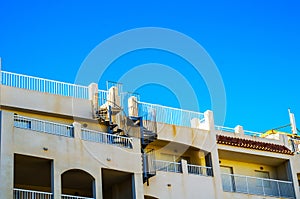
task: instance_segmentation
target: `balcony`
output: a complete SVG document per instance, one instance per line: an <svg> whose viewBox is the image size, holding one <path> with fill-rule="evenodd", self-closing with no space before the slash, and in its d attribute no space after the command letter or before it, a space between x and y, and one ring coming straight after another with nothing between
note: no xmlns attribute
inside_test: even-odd
<svg viewBox="0 0 300 199"><path fill-rule="evenodd" d="M74 129L73 125L69 125L42 120L37 119L18 115L14 115L14 128L26 129L38 132L50 134L54 135L67 137L74 138ZM103 132L100 132L83 128L81 131L81 139L83 140L100 143L107 144L130 149L133 149L133 142L132 138L128 137L111 134Z"/></svg>
<svg viewBox="0 0 300 199"><path fill-rule="evenodd" d="M61 136L70 137L74 137L73 128L73 126L72 125L68 125L42 120L32 118L16 115L14 115L14 127L24 129L28 129L34 131L51 134Z"/></svg>
<svg viewBox="0 0 300 199"><path fill-rule="evenodd" d="M130 149L134 148L133 147L133 142L132 138L123 136L105 133L87 129L81 129L81 136L83 140L101 143L106 144L114 145L115 146L122 147Z"/></svg>
<svg viewBox="0 0 300 199"><path fill-rule="evenodd" d="M189 164L187 165L188 173L191 174L205 176L212 176L213 172L212 171L212 167L210 167L202 166Z"/></svg>
<svg viewBox="0 0 300 199"><path fill-rule="evenodd" d="M178 173L182 173L182 168L181 163L175 162L166 161L160 160L154 160L155 162L155 166L157 171L173 172Z"/></svg>
<svg viewBox="0 0 300 199"><path fill-rule="evenodd" d="M14 188L14 199L51 199L53 198L53 194L48 192L35 191L31 190L20 189ZM95 199L93 198L87 197L75 196L63 194L61 195L61 199Z"/></svg>
<svg viewBox="0 0 300 199"><path fill-rule="evenodd" d="M14 188L13 192L14 199L52 199L53 194L48 192L35 191L31 190L27 190Z"/></svg>
<svg viewBox="0 0 300 199"><path fill-rule="evenodd" d="M171 172L178 173L185 173L186 170L188 174L190 174L202 176L212 176L212 167L208 167L204 166L189 164L185 164L181 162L173 162L161 160L153 160L154 164L157 171Z"/></svg>
<svg viewBox="0 0 300 199"><path fill-rule="evenodd" d="M232 192L250 194L268 196L284 198L294 198L294 194L293 183L289 181L284 181L271 179L261 178L231 174L227 174L223 173L222 175L222 179L223 191L228 192Z"/></svg>

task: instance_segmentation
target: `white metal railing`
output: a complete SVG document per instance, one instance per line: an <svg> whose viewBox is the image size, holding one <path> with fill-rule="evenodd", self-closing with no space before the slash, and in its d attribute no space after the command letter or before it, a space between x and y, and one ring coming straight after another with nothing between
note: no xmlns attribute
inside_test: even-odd
<svg viewBox="0 0 300 199"><path fill-rule="evenodd" d="M284 181L271 179L261 178L231 174L224 174L223 172L222 177L222 181L223 191L230 192L236 192L240 193L260 195L287 198L293 198L295 197L294 192L293 183L289 181Z"/></svg>
<svg viewBox="0 0 300 199"><path fill-rule="evenodd" d="M108 98L108 91L102 90L98 90L98 106L100 106L106 103Z"/></svg>
<svg viewBox="0 0 300 199"><path fill-rule="evenodd" d="M129 137L127 137L111 134L96 131L83 128L81 130L82 139L88 141L96 142L101 143L113 145L132 149L133 147L133 139Z"/></svg>
<svg viewBox="0 0 300 199"><path fill-rule="evenodd" d="M175 162L166 161L160 160L154 160L155 164L155 167L157 171L173 172L178 173L182 173L182 168L181 163Z"/></svg>
<svg viewBox="0 0 300 199"><path fill-rule="evenodd" d="M62 136L70 137L74 137L73 128L73 126L72 125L68 125L42 120L22 116L18 115L14 115L14 127L19 128L25 129L29 129L35 131L52 134Z"/></svg>
<svg viewBox="0 0 300 199"><path fill-rule="evenodd" d="M74 84L56 81L30 76L15 73L3 71L1 71L1 76L2 82L0 82L3 85L20 88L24 89L31 90L48 93L59 95L72 97L76 98L89 99L88 87Z"/></svg>
<svg viewBox="0 0 300 199"><path fill-rule="evenodd" d="M212 176L212 167L209 167L197 165L188 164L187 166L188 170L188 173L191 174L199 175L208 176Z"/></svg>
<svg viewBox="0 0 300 199"><path fill-rule="evenodd" d="M263 133L259 132L251 131L248 130L244 130L244 135L247 135L256 137L260 137Z"/></svg>
<svg viewBox="0 0 300 199"><path fill-rule="evenodd" d="M215 129L221 131L230 132L231 133L235 133L235 129L230 127L221 126L215 125Z"/></svg>
<svg viewBox="0 0 300 199"><path fill-rule="evenodd" d="M76 196L63 194L61 195L61 199L95 199L93 198L88 197Z"/></svg>
<svg viewBox="0 0 300 199"><path fill-rule="evenodd" d="M31 190L27 190L14 188L13 191L13 198L16 199L52 199L52 195L54 194L47 192L35 191Z"/></svg>
<svg viewBox="0 0 300 199"><path fill-rule="evenodd" d="M139 116L143 116L143 120L147 120L157 122L174 125L180 126L191 127L191 121L195 119L198 119L199 123L203 123L205 121L203 113L192 111L185 110L171 107L164 106L156 104L152 104L138 101Z"/></svg>

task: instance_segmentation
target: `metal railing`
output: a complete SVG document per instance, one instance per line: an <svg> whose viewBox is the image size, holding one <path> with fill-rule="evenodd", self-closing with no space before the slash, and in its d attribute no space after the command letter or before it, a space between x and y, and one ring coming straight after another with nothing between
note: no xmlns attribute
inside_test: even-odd
<svg viewBox="0 0 300 199"><path fill-rule="evenodd" d="M215 129L221 131L233 133L235 133L235 129L230 127L221 126L215 125Z"/></svg>
<svg viewBox="0 0 300 199"><path fill-rule="evenodd" d="M98 90L98 106L102 106L103 105L107 102L108 92L109 91L102 90Z"/></svg>
<svg viewBox="0 0 300 199"><path fill-rule="evenodd" d="M61 199L93 199L95 198L85 197L79 196L75 196L63 194L61 195Z"/></svg>
<svg viewBox="0 0 300 199"><path fill-rule="evenodd" d="M192 126L191 121L195 119L198 119L199 123L203 123L205 121L203 113L191 111L175 108L159 105L142 102L138 102L139 116L143 117L143 120L146 120L156 122L180 126L190 127Z"/></svg>
<svg viewBox="0 0 300 199"><path fill-rule="evenodd" d="M188 164L187 167L189 175L190 174L200 175L207 176L212 176L212 167L209 167L197 165Z"/></svg>
<svg viewBox="0 0 300 199"><path fill-rule="evenodd" d="M261 178L246 176L231 174L222 174L222 181L223 191L230 192L235 192L249 194L268 196L287 198L294 198L295 196L294 192L293 183L289 181L283 181L271 179Z"/></svg>
<svg viewBox="0 0 300 199"><path fill-rule="evenodd" d="M88 87L74 84L57 81L30 76L14 73L11 72L1 71L1 76L2 82L0 82L2 85L20 88L30 90L42 92L59 95L72 97L76 98L89 99Z"/></svg>
<svg viewBox="0 0 300 199"><path fill-rule="evenodd" d="M72 125L68 125L42 120L26 117L18 115L14 115L14 127L18 128L27 129L40 132L52 134L62 136L70 137L74 137L74 130Z"/></svg>
<svg viewBox="0 0 300 199"><path fill-rule="evenodd" d="M215 129L219 131L227 132L231 133L235 133L235 128L222 126L215 125ZM252 136L257 137L259 137L264 133L252 131L246 130L244 130L244 135Z"/></svg>
<svg viewBox="0 0 300 199"><path fill-rule="evenodd" d="M160 160L154 160L156 169L158 171L173 172L178 173L182 173L182 168L181 163L175 162L166 161Z"/></svg>
<svg viewBox="0 0 300 199"><path fill-rule="evenodd" d="M133 147L133 139L129 137L127 137L101 132L96 131L82 128L81 131L81 135L83 140L101 143L108 144L121 147L132 149Z"/></svg>
<svg viewBox="0 0 300 199"><path fill-rule="evenodd" d="M252 136L257 137L259 137L264 133L252 131L246 130L244 130L244 135Z"/></svg>
<svg viewBox="0 0 300 199"><path fill-rule="evenodd" d="M13 191L13 198L16 199L52 199L52 193L38 191L28 190L14 188Z"/></svg>

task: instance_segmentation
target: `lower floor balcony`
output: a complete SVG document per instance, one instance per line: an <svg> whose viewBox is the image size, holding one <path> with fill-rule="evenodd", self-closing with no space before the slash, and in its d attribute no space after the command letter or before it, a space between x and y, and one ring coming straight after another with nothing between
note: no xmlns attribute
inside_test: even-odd
<svg viewBox="0 0 300 199"><path fill-rule="evenodd" d="M232 192L248 194L268 196L274 197L285 198L295 198L295 196L293 184L291 181L284 181L272 179L262 178L232 174L224 174L223 172L222 177L222 181L223 191L228 192Z"/></svg>
<svg viewBox="0 0 300 199"><path fill-rule="evenodd" d="M53 194L48 192L44 192L31 190L20 189L14 188L14 199L53 199ZM92 199L94 198L87 197L75 196L62 194L61 197L61 199Z"/></svg>

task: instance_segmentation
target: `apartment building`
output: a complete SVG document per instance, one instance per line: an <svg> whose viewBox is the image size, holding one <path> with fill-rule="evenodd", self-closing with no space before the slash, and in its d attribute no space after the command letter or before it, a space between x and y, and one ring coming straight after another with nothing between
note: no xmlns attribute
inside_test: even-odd
<svg viewBox="0 0 300 199"><path fill-rule="evenodd" d="M295 134L282 133L275 131L264 134L245 130L240 125L233 128L215 125L212 110L201 113L164 106L141 101L139 95L123 91L121 83L107 82L107 90L99 90L97 83L91 83L88 87L3 71L0 71L0 168L0 198L11 199L148 199L204 198L217 199L245 198L249 199L300 198L299 185L300 175L299 136Z"/></svg>

